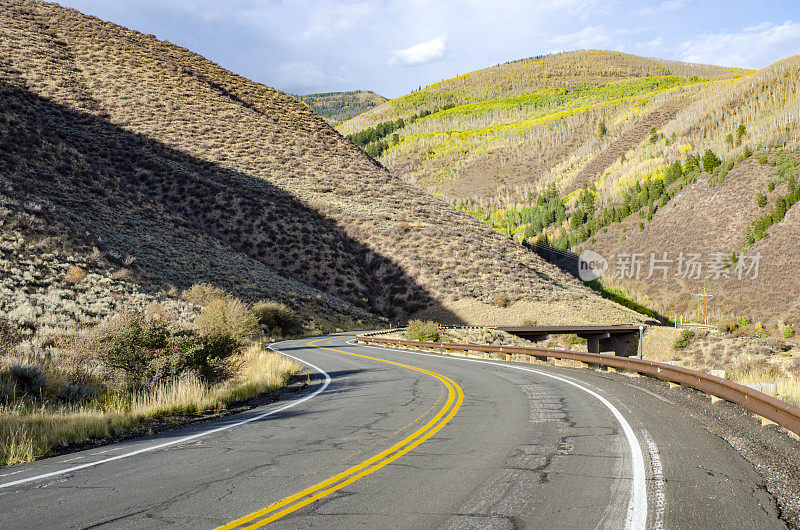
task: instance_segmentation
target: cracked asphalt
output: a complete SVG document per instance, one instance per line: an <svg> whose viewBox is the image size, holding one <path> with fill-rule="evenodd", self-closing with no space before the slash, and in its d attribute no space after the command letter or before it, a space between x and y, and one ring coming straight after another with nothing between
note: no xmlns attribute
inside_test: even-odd
<svg viewBox="0 0 800 530"><path fill-rule="evenodd" d="M353 483L278 520L270 526L293 528L311 527L470 528L618 528L624 526L631 493L632 467L627 440L612 412L597 399L564 382L535 373L457 358L351 345L352 334L330 336L317 344L407 364L446 375L463 388L464 403L445 427L409 453ZM308 339L275 344L276 349L313 363L329 374L332 382L323 392L296 406L252 422L163 448L0 490L0 528L213 528L244 516L350 468L402 440L434 416L446 398L446 389L436 378L405 368L308 346ZM777 505L752 465L720 436L709 431L698 416L688 413L684 405L621 376L612 377L593 371L537 365L517 365L559 375L586 386L612 403L630 424L640 444L645 465L648 503L647 526L654 528L783 528ZM312 384L283 401L182 429L0 470L0 484L134 451L251 417L313 393L323 384L322 376L309 369Z"/></svg>

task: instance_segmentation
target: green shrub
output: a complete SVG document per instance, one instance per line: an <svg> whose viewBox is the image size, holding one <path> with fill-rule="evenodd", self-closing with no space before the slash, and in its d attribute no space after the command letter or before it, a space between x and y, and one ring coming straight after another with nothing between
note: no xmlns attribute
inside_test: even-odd
<svg viewBox="0 0 800 530"><path fill-rule="evenodd" d="M123 311L102 322L81 339L72 344L74 350L85 348L107 369L112 377L128 388L136 388L145 384L149 361L167 353L170 333L165 319L147 319L143 313L132 311Z"/></svg>
<svg viewBox="0 0 800 530"><path fill-rule="evenodd" d="M440 339L439 327L438 323L431 321L411 320L408 324L406 331L406 335L409 340L413 340L431 342L438 342Z"/></svg>
<svg viewBox="0 0 800 530"><path fill-rule="evenodd" d="M299 334L303 330L302 322L295 312L282 303L261 301L255 304L251 309L252 313L256 319L258 326L265 334L276 333L282 336L286 336Z"/></svg>
<svg viewBox="0 0 800 530"><path fill-rule="evenodd" d="M195 318L194 324L200 337L205 338L228 337L237 344L244 345L253 335L257 328L257 318L242 301L234 298L217 298L209 302Z"/></svg>
<svg viewBox="0 0 800 530"><path fill-rule="evenodd" d="M737 324L741 327L746 327L750 325L750 322L747 317L741 317L737 318Z"/></svg>
<svg viewBox="0 0 800 530"><path fill-rule="evenodd" d="M188 371L208 380L219 378L227 373L226 360L243 345L246 325L240 321L240 306L245 305L237 300L217 300L209 305L197 318L203 327L197 331L182 327L175 319L165 315L147 315L141 312L125 311L105 320L93 329L71 340L67 347L67 355L78 358L89 357L96 360L104 371L108 382L124 391L133 391L171 380ZM93 393L90 389L69 388L62 385L55 397L61 400L87 399ZM87 378L68 383L85 385L94 383Z"/></svg>
<svg viewBox="0 0 800 530"><path fill-rule="evenodd" d="M182 298L191 303L200 306L208 305L212 301L218 299L227 299L232 297L227 292L208 283L193 284L189 289L185 290L181 293Z"/></svg>
<svg viewBox="0 0 800 530"><path fill-rule="evenodd" d="M795 330L791 327L788 325L783 325L781 329L782 335L785 339L789 339L793 337L795 334Z"/></svg>
<svg viewBox="0 0 800 530"><path fill-rule="evenodd" d="M695 336L695 332L692 330L683 330L680 337L672 344L675 349L685 349L690 343Z"/></svg>
<svg viewBox="0 0 800 530"><path fill-rule="evenodd" d="M746 134L746 128L744 124L740 124L737 129L736 138L736 145L741 145L743 136L747 135Z"/></svg>
<svg viewBox="0 0 800 530"><path fill-rule="evenodd" d="M227 360L249 342L257 330L257 318L242 301L234 298L218 299L210 301L195 319L194 323L199 340L199 346L191 348L185 354L186 366L194 368L204 379L213 380L224 377L228 372Z"/></svg>
<svg viewBox="0 0 800 530"><path fill-rule="evenodd" d="M582 344L584 345L588 343L587 339L579 337L575 334L569 334L564 337L564 343L571 345L577 345Z"/></svg>

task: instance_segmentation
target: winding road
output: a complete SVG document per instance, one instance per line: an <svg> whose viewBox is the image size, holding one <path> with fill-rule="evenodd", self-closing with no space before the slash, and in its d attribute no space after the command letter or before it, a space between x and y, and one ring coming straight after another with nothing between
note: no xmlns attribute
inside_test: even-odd
<svg viewBox="0 0 800 530"><path fill-rule="evenodd" d="M635 381L587 370L480 360L356 345L352 333L277 343L271 347L306 364L311 384L287 400L190 427L0 470L0 528L255 528L266 525L282 527L485 528L783 528L775 504L756 472L729 444L711 433L666 396L637 386Z"/></svg>

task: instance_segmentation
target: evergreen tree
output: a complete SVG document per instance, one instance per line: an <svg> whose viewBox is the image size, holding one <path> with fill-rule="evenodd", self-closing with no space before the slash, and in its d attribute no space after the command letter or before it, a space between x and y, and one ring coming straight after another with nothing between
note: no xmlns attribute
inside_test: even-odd
<svg viewBox="0 0 800 530"><path fill-rule="evenodd" d="M742 137L746 134L746 128L744 124L740 124L738 127L736 135L736 143L737 145L741 145L742 141Z"/></svg>
<svg viewBox="0 0 800 530"><path fill-rule="evenodd" d="M702 159L703 169L706 172L710 172L712 171L721 164L721 160L717 157L713 151L709 149L707 149Z"/></svg>

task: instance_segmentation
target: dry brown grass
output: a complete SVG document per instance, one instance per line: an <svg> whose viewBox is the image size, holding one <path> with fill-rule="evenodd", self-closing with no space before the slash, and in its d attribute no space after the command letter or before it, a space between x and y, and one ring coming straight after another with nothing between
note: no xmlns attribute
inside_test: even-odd
<svg viewBox="0 0 800 530"><path fill-rule="evenodd" d="M82 269L80 267L72 266L67 271L63 280L70 284L75 285L82 283L86 279L87 273Z"/></svg>
<svg viewBox="0 0 800 530"><path fill-rule="evenodd" d="M647 330L644 342L644 358L659 362L676 362L681 366L705 372L715 369L725 370L727 379L744 384L764 382L777 382L779 398L796 405L800 405L800 348L797 344L779 340L717 332L697 332L694 337L688 340L686 348L676 349L674 345L676 340L681 337L682 330L668 327L652 327Z"/></svg>
<svg viewBox="0 0 800 530"><path fill-rule="evenodd" d="M0 435L0 466L24 462L51 455L64 447L91 439L107 439L144 426L152 419L179 415L183 416L224 409L231 404L286 385L290 375L298 372L301 368L294 361L275 353L263 351L260 345L254 345L242 353L237 363L239 367L237 374L229 380L217 385L210 385L192 377L186 377L157 385L149 391L140 393L129 399L123 397L103 403L78 406L44 406L34 409L20 405L5 407L1 410Z"/></svg>

